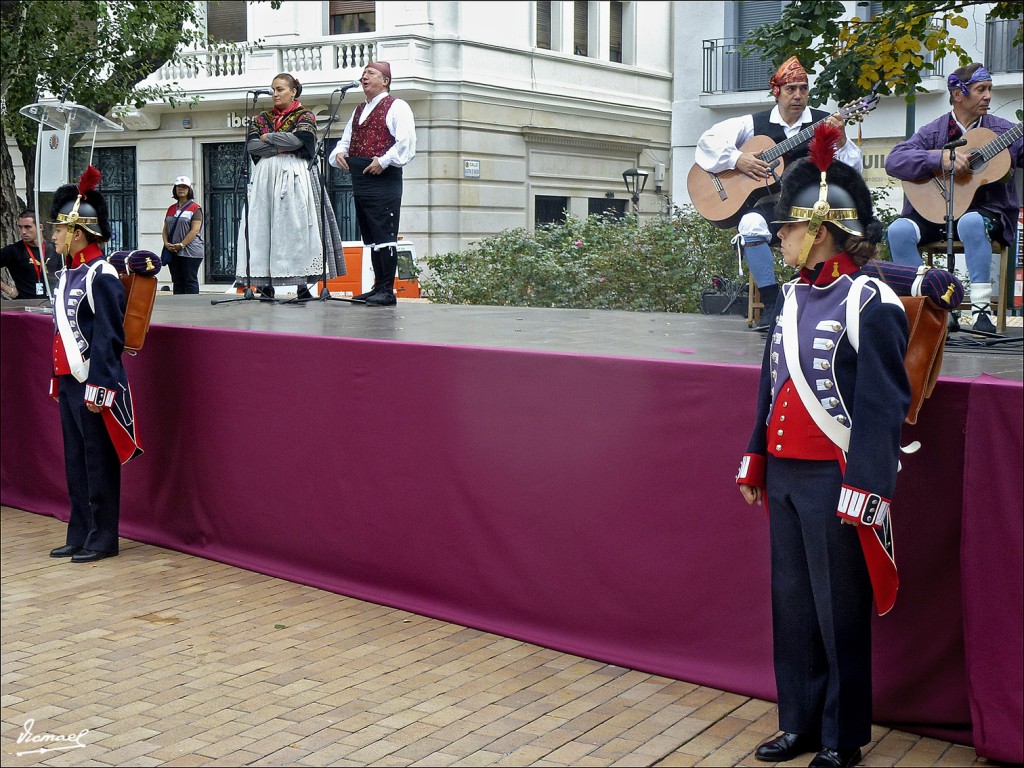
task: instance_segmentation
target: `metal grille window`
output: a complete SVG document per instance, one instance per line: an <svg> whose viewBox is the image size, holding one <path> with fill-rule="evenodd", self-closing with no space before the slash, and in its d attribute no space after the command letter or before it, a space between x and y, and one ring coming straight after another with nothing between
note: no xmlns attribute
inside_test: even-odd
<svg viewBox="0 0 1024 768"><path fill-rule="evenodd" d="M626 200L622 199L606 198L588 198L588 215L601 215L621 218L625 216L626 212Z"/></svg>
<svg viewBox="0 0 1024 768"><path fill-rule="evenodd" d="M535 200L535 226L541 226L545 224L562 224L566 222L569 197L536 195Z"/></svg>
<svg viewBox="0 0 1024 768"><path fill-rule="evenodd" d="M575 0L574 5L574 51L575 55L588 56L589 24L589 2L586 0Z"/></svg>
<svg viewBox="0 0 1024 768"><path fill-rule="evenodd" d="M986 68L991 72L1019 72L1024 71L1024 46L1020 45L1013 46L1013 42L1019 32L1021 25L1021 19L989 19L986 23L986 40L984 61Z"/></svg>
<svg viewBox="0 0 1024 768"><path fill-rule="evenodd" d="M102 172L100 188L107 205L112 237L105 247L107 254L120 250L133 250L138 248L138 219L136 169L136 153L134 147L97 147L90 162ZM90 161L88 146L77 146L71 150L72 179L77 180Z"/></svg>
<svg viewBox="0 0 1024 768"><path fill-rule="evenodd" d="M355 214L354 199L350 174L334 166L330 166L330 171L326 180L327 193L333 207L341 236L344 241L361 240L361 234ZM335 139L329 146L325 147L325 152L329 155L337 143Z"/></svg>
<svg viewBox="0 0 1024 768"><path fill-rule="evenodd" d="M207 257L204 262L205 280L209 283L231 283L235 280L237 233L244 209L245 191L241 171L244 156L244 142L203 144L204 177L205 181L203 196L197 195L198 201L204 210L204 235L206 242Z"/></svg>
<svg viewBox="0 0 1024 768"><path fill-rule="evenodd" d="M536 3L536 47L547 50L551 50L551 4L550 0L538 0Z"/></svg>
<svg viewBox="0 0 1024 768"><path fill-rule="evenodd" d="M375 2L331 0L329 6L330 35L376 32L375 23Z"/></svg>
<svg viewBox="0 0 1024 768"><path fill-rule="evenodd" d="M207 0L207 36L211 41L228 42L245 42L247 38L247 3L234 0Z"/></svg>

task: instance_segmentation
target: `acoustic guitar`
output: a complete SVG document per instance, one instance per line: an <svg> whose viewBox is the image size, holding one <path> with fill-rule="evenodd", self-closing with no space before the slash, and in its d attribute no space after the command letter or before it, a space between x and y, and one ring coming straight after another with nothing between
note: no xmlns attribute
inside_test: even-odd
<svg viewBox="0 0 1024 768"><path fill-rule="evenodd" d="M934 223L944 223L951 193L953 198L953 217L957 220L968 210L978 189L984 185L1005 179L1010 171L1011 161L1008 147L1024 135L1024 123L1018 123L1015 127L1000 135L989 129L981 127L970 130L963 137L967 143L957 151L968 155L970 172L954 176L951 190L948 175L940 171L924 179L901 182L907 199L916 211L925 219Z"/></svg>
<svg viewBox="0 0 1024 768"><path fill-rule="evenodd" d="M718 227L725 228L735 226L748 206L756 204L757 200L778 190L784 167L783 155L809 141L813 136L815 127L828 120L831 115L814 123L793 136L778 144L768 137L761 135L754 136L739 148L741 152L754 154L771 166L771 174L767 179L756 180L734 169L712 173L694 164L687 177L687 188L692 204L703 217ZM838 110L843 122L859 121L877 106L879 98L875 87L867 96L855 100Z"/></svg>

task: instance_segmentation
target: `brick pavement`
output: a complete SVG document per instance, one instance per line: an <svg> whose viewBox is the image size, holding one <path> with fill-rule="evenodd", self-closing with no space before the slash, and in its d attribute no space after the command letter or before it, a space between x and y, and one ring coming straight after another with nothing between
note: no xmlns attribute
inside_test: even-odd
<svg viewBox="0 0 1024 768"><path fill-rule="evenodd" d="M65 525L56 520L4 507L0 509L2 529L2 761L5 766L101 766L294 765L298 766L515 765L554 766L764 766L751 756L756 745L776 731L777 717L773 703L594 661L300 585L177 552L122 539L121 557L86 565L48 558L48 550L64 542ZM989 765L968 748L875 725L863 766L954 766ZM19 741L29 720L32 737L81 735L77 741ZM69 750L17 754L56 745ZM807 765L809 756L783 765Z"/></svg>

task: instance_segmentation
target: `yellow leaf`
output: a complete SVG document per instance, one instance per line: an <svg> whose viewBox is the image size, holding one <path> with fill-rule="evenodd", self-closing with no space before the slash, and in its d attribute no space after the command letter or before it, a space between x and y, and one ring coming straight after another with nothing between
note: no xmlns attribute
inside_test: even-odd
<svg viewBox="0 0 1024 768"><path fill-rule="evenodd" d="M962 16L956 15L949 18L949 23L953 26L961 28L968 28L968 21Z"/></svg>

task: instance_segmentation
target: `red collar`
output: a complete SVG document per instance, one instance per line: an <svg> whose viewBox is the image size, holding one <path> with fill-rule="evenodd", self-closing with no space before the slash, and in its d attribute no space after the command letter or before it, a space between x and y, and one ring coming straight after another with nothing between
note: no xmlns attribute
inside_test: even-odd
<svg viewBox="0 0 1024 768"><path fill-rule="evenodd" d="M861 269L847 253L842 252L812 269L803 268L800 273L800 282L813 285L824 286L829 285L842 275L847 275L857 273Z"/></svg>
<svg viewBox="0 0 1024 768"><path fill-rule="evenodd" d="M103 258L103 253L99 246L95 243L89 243L87 246L72 256L71 268L74 269L85 264L89 264L99 259Z"/></svg>

